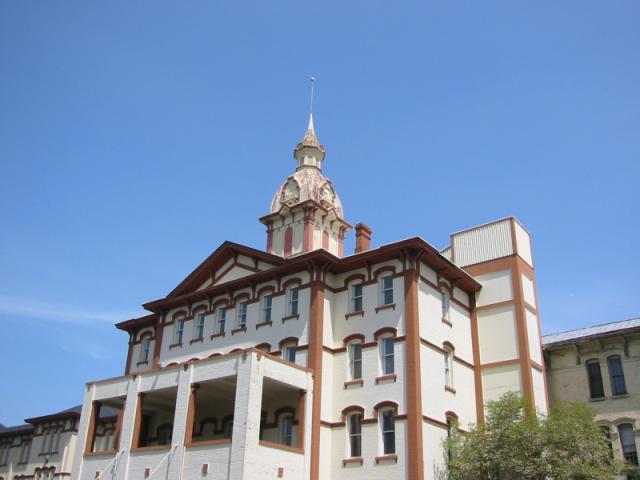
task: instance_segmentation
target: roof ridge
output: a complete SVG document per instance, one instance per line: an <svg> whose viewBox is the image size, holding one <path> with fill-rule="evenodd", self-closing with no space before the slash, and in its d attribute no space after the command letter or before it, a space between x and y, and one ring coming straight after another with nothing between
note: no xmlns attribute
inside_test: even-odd
<svg viewBox="0 0 640 480"><path fill-rule="evenodd" d="M586 330L604 326L618 324L622 323L636 320L640 320L640 317L633 317L624 320L620 320L616 321L603 323L567 330L562 331L543 335L542 337L549 337L555 335L559 335L568 333L575 332L582 330Z"/></svg>

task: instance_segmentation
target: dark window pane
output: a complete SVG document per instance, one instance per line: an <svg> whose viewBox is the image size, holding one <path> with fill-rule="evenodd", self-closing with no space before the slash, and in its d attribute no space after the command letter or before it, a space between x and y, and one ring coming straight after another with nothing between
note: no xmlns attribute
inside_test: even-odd
<svg viewBox="0 0 640 480"><path fill-rule="evenodd" d="M598 361L589 361L587 365L588 378L591 398L603 398L604 394L602 378L601 374L600 365Z"/></svg>
<svg viewBox="0 0 640 480"><path fill-rule="evenodd" d="M620 357L608 357L608 364L610 376L612 391L613 395L627 394L622 364Z"/></svg>

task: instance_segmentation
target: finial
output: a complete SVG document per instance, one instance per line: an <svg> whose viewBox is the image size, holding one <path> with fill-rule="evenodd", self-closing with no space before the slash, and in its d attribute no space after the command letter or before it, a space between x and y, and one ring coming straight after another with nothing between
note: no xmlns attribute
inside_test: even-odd
<svg viewBox="0 0 640 480"><path fill-rule="evenodd" d="M316 79L314 75L310 76L310 112L309 119L308 130L314 133L315 133L314 129L313 118L313 110L314 88L314 83Z"/></svg>

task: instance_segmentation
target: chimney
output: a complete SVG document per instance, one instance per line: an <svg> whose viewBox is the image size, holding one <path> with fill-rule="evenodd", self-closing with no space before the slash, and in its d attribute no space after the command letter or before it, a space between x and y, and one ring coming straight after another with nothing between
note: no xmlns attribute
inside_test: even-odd
<svg viewBox="0 0 640 480"><path fill-rule="evenodd" d="M371 249L371 242L372 230L366 225L362 223L358 223L355 227L356 244L355 253L359 253L367 251Z"/></svg>

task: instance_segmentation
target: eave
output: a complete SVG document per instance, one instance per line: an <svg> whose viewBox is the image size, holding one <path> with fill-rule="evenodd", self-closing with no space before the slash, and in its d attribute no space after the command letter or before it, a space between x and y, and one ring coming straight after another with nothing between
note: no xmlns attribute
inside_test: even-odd
<svg viewBox="0 0 640 480"><path fill-rule="evenodd" d="M306 253L287 259L281 259L281 264L274 267L233 281L180 295L155 300L144 304L144 308L155 313L159 313L178 306L187 305L238 289L246 288L304 269L309 270L316 266L323 266L328 273L341 273L372 264L408 255L419 256L421 260L441 276L455 282L458 287L469 293L473 293L481 289L481 285L468 274L440 254L437 249L418 237L414 237L346 257L339 258L322 249Z"/></svg>

